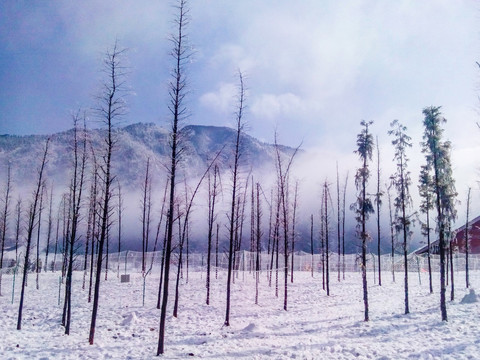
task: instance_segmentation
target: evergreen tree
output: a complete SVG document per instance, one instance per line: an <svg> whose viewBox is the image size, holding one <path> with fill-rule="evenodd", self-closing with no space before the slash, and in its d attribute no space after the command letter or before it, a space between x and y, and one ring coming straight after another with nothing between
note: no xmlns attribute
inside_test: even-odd
<svg viewBox="0 0 480 360"><path fill-rule="evenodd" d="M354 152L358 155L362 165L357 170L355 177L355 183L358 192L356 202L350 207L356 213L357 227L357 233L361 241L361 264L363 288L364 314L364 321L369 321L368 291L367 284L366 261L367 243L369 235L366 229L366 223L370 214L374 212L373 204L367 193L368 180L370 176L370 171L367 163L372 160L372 155L374 143L372 134L369 132L369 128L373 121L366 122L364 120L360 123L363 128L357 136L357 150Z"/></svg>
<svg viewBox="0 0 480 360"><path fill-rule="evenodd" d="M420 173L419 182L419 192L421 199L420 208L420 212L424 213L426 217L425 223L422 223L422 235L426 236L427 240L427 257L429 277L429 285L430 293L433 293L432 274L431 259L431 255L430 250L431 244L430 229L431 231L430 220L430 212L433 208L433 203L432 198L433 192L432 185L432 180L431 175L427 166L422 166Z"/></svg>
<svg viewBox="0 0 480 360"><path fill-rule="evenodd" d="M411 235L410 227L412 223L411 216L408 212L412 205L411 197L409 192L409 188L411 184L410 172L408 170L408 163L409 159L406 154L406 150L412 146L411 141L411 137L406 134L407 128L396 119L390 124L392 128L388 134L393 136L392 144L395 149L394 160L397 166L396 173L391 178L392 183L398 193L394 200L395 212L395 221L397 232L401 233L403 237L404 276L405 304L405 314L409 313L408 278L408 261L407 257L408 251L408 241Z"/></svg>
<svg viewBox="0 0 480 360"><path fill-rule="evenodd" d="M424 120L424 132L422 146L422 152L425 153L427 169L432 171L433 178L432 179L434 195L434 199L437 215L437 227L439 243L440 259L440 306L442 321L448 321L445 296L446 290L446 279L445 275L446 269L445 259L446 239L447 232L451 221L455 218L456 214L454 203L456 194L450 159L451 142L442 140L443 130L440 126L447 121L442 115L439 107L430 106L423 110Z"/></svg>

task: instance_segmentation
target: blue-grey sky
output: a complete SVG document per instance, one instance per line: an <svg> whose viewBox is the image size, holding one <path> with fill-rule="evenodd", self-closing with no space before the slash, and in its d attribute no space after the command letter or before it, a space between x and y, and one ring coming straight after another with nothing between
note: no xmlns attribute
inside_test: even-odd
<svg viewBox="0 0 480 360"><path fill-rule="evenodd" d="M475 126L478 119L479 69L475 62L480 61L479 6L475 0L408 0L386 1L351 0L342 1L290 0L198 0L190 2L189 40L196 53L188 70L190 87L188 102L191 124L232 125L237 68L244 72L248 89L248 109L246 117L250 134L266 141L272 141L274 127L278 128L281 142L290 145L304 144L304 148L315 148L319 155L331 159L353 154L360 120L375 120L373 129L384 149L390 146L387 134L392 119L398 119L410 129L414 144L421 142L422 108L432 105L441 105L448 122L445 135L454 143L455 159L463 183L473 184L478 176L473 158L478 154L480 130ZM118 38L122 46L129 48L130 86L134 94L129 97L129 111L124 123L147 122L168 126L167 96L166 87L172 62L168 56L170 45L168 39L174 15L171 1L124 0L46 1L19 1L0 1L0 134L43 134L69 129L72 124L69 113L79 107L90 108L98 88L102 55ZM390 162L391 154L386 150L385 158ZM415 156L419 154L418 145L414 150Z"/></svg>

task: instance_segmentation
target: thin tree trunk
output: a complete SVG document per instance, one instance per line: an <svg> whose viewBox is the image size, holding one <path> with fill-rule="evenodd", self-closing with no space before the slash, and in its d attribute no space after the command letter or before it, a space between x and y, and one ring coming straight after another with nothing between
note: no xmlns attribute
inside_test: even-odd
<svg viewBox="0 0 480 360"><path fill-rule="evenodd" d="M2 281L4 253L5 244L6 238L7 226L9 211L10 196L11 184L11 166L9 161L7 171L7 180L5 193L3 214L2 218L1 244L0 267L0 296L2 296Z"/></svg>
<svg viewBox="0 0 480 360"><path fill-rule="evenodd" d="M38 174L38 178L32 204L30 210L27 232L26 245L24 262L22 283L17 323L17 330L21 330L23 312L23 308L25 293L25 288L27 279L30 253L32 238L36 220L37 208L39 200L40 192L42 191L44 170L47 162L48 148L50 139L48 138L46 142L41 165Z"/></svg>
<svg viewBox="0 0 480 360"><path fill-rule="evenodd" d="M469 216L470 200L471 188L468 189L467 204L466 220L465 227L465 272L466 276L465 278L466 284L466 288L469 288L470 283L469 280L469 253L470 249L469 242Z"/></svg>
<svg viewBox="0 0 480 360"><path fill-rule="evenodd" d="M237 127L236 132L234 159L232 178L232 199L230 213L229 241L228 264L226 298L226 311L224 325L226 326L230 326L231 287L232 277L234 250L234 235L235 231L234 226L236 217L239 215L236 212L237 183L238 179L240 152L240 148L241 132L243 128L242 119L244 107L245 93L242 73L239 71L239 97L238 110L236 116L236 123Z"/></svg>
<svg viewBox="0 0 480 360"><path fill-rule="evenodd" d="M313 214L311 214L311 220L310 235L311 261L311 275L313 278L314 274L314 246L313 239L314 227L313 218Z"/></svg>

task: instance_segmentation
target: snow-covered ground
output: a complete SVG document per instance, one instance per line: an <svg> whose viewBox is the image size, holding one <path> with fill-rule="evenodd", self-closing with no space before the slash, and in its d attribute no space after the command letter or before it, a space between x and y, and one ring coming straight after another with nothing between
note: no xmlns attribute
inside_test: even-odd
<svg viewBox="0 0 480 360"><path fill-rule="evenodd" d="M167 317L166 352L163 357L169 359L203 358L208 359L480 359L480 302L460 302L468 292L465 288L464 273L456 273L456 300L448 303L449 322L441 322L439 307L438 274L434 274L435 294L429 294L426 273L422 274L420 286L417 273L410 273L410 314L404 316L403 277L397 272L397 282L393 283L390 273L383 273L383 286L374 285L373 273L369 274L370 321L364 323L361 278L360 273L347 273L345 281L338 282L335 274L331 273L331 294L328 298L322 287L322 277L317 272L312 279L310 272L296 272L293 285L289 283L288 311L283 311L283 289L275 298L275 288L269 288L265 271L261 275L259 305L255 305L255 281L251 273L240 273L233 287L230 327L224 327L226 273L219 270L219 279L212 278L211 306L205 305L205 273L190 271L188 282L182 280L178 318ZM14 301L12 305L12 275L4 275L0 305L0 359L155 359L158 338L159 312L156 308L158 277L155 273L147 278L145 306L142 306L142 275L132 274L130 283L121 283L114 272L109 272L109 279L101 283L101 297L94 345L87 344L92 305L87 302L88 290L82 290L82 273L76 273L74 279L73 309L71 335L64 335L64 329L61 325L62 305L59 301L59 273L40 273L40 291L35 288L35 274L30 274L26 292L22 330L16 331L21 276L16 278ZM472 289L480 289L480 272L476 271L471 276ZM173 288L169 305L173 304Z"/></svg>

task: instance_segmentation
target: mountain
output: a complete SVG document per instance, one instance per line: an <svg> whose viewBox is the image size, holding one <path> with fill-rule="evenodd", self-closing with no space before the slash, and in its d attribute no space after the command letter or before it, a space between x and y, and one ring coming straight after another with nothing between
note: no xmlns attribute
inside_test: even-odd
<svg viewBox="0 0 480 360"><path fill-rule="evenodd" d="M33 180L32 175L36 173L47 137L51 138L46 176L54 181L56 185L68 183L70 176L73 129L50 135L34 135L24 136L0 135L0 166L5 169L7 163L11 162L13 182L28 185ZM114 173L127 188L138 188L143 178L146 161L148 157L154 167L155 176L166 175L165 168L170 162L169 132L165 129L154 124L137 123L116 129L115 134L116 142L113 158L113 165ZM189 125L180 130L182 162L180 168L188 177L197 177L203 173L212 159L221 151L217 161L224 170L228 169L233 152L236 133L234 129L224 127ZM273 166L275 157L275 149L273 145L264 143L243 133L241 150L243 163L247 167L260 168L266 166ZM103 154L102 148L104 141L105 130L101 129L88 130L89 148L89 155L91 159L92 148L98 160ZM294 151L290 147L281 146L281 152L287 155Z"/></svg>

